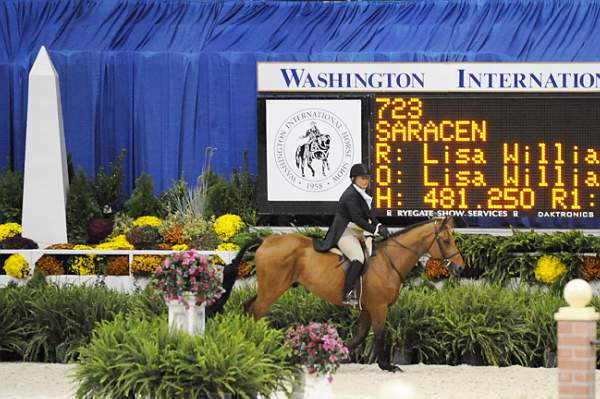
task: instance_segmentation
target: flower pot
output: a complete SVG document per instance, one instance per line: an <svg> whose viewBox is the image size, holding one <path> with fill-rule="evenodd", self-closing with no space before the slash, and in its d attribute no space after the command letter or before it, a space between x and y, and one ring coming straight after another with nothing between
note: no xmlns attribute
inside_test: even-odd
<svg viewBox="0 0 600 399"><path fill-rule="evenodd" d="M333 399L334 397L332 388L327 376L317 376L313 374L310 374L305 371L296 376L300 382L300 386L293 391L292 395L292 399L313 399L317 398L322 399Z"/></svg>
<svg viewBox="0 0 600 399"><path fill-rule="evenodd" d="M410 347L401 346L403 347L396 347L394 350L393 358L392 360L394 364L401 365L408 365L413 364L413 359L414 349Z"/></svg>
<svg viewBox="0 0 600 399"><path fill-rule="evenodd" d="M462 354L461 359L461 363L464 364L475 366L479 366L483 365L483 360L480 354L476 352L471 350L467 350Z"/></svg>
<svg viewBox="0 0 600 399"><path fill-rule="evenodd" d="M168 304L168 312L169 326L170 328L184 331L191 335L203 334L205 329L205 312L206 308L204 303L200 305L195 305L196 301L196 297L190 293L186 293L184 296L184 304L182 304L177 301L171 300Z"/></svg>

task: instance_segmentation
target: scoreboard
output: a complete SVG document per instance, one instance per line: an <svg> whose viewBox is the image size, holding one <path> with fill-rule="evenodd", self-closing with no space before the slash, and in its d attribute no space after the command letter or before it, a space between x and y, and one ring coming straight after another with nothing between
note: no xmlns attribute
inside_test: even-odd
<svg viewBox="0 0 600 399"><path fill-rule="evenodd" d="M532 218L555 219L560 225L569 220L599 226L600 184L600 64L592 63L352 63L269 62L257 64L259 147L258 203L264 213L287 213L330 214L334 212L340 195L349 184L348 173L352 162L368 163L372 171L373 210L378 216L399 217L436 217L450 215L472 218L494 218L499 225L503 218Z"/></svg>
<svg viewBox="0 0 600 399"><path fill-rule="evenodd" d="M433 211L451 211L454 215L482 217L530 216L551 217L593 217L595 208L600 204L600 97L593 95L582 96L521 94L503 95L485 93L476 95L404 93L398 95L373 96L371 106L371 129L374 205L378 213L390 216L431 216Z"/></svg>

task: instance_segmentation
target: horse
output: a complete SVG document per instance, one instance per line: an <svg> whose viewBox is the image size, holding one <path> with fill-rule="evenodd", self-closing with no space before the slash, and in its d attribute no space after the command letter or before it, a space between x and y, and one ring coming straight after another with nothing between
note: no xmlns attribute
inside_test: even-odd
<svg viewBox="0 0 600 399"><path fill-rule="evenodd" d="M433 219L418 223L393 234L376 244L375 255L370 257L366 271L363 276L363 293L360 299L361 304L357 332L347 344L348 349L352 350L363 342L372 326L375 333L375 353L378 366L383 370L394 372L403 370L390 363L385 351L385 323L388 309L398 298L401 284L420 258L427 253L432 257L443 261L453 275L458 275L464 266L464 260L456 246L452 231L452 217L442 219ZM282 235L273 235L264 239L256 238L245 243L231 264L226 266L224 272L224 293L221 299L215 306L217 311L222 310L235 282L239 265L245 251L258 245L255 258L257 282L257 294L246 302L244 306L245 310L257 320L265 316L272 304L289 288L295 283L302 285L317 296L335 305L342 306L342 288L344 284L345 272L340 265L339 256L331 252L325 253L315 252L311 238L295 233Z"/></svg>
<svg viewBox="0 0 600 399"><path fill-rule="evenodd" d="M315 171L312 167L311 164L313 160L322 160L322 175L325 176L325 169L329 170L330 169L328 161L331 138L327 133L319 136L307 143L298 146L295 156L296 162L296 166L301 169L302 177L305 177L304 167L305 165L311 170L313 178L315 175Z"/></svg>

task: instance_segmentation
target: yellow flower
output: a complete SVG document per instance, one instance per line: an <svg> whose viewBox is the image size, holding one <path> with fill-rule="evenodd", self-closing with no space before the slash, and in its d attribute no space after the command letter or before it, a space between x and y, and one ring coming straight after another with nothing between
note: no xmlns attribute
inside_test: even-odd
<svg viewBox="0 0 600 399"><path fill-rule="evenodd" d="M95 261L96 255L90 254L91 255L75 256L71 267L74 272L79 275L91 275L95 274ZM93 249L92 247L85 245L75 245L73 249L76 250L88 250Z"/></svg>
<svg viewBox="0 0 600 399"><path fill-rule="evenodd" d="M225 214L216 219L214 223L214 231L223 241L227 241L243 228L244 224L241 218L237 215L229 214Z"/></svg>
<svg viewBox="0 0 600 399"><path fill-rule="evenodd" d="M189 246L186 244L178 244L180 245L176 245L172 246L172 250L179 251L185 251L189 249Z"/></svg>
<svg viewBox="0 0 600 399"><path fill-rule="evenodd" d="M111 240L107 242L100 244L95 247L98 250L131 250L135 247L127 241L125 235L118 235Z"/></svg>
<svg viewBox="0 0 600 399"><path fill-rule="evenodd" d="M22 233L22 226L16 223L7 223L5 224L0 224L0 241L2 241L8 238L10 238Z"/></svg>
<svg viewBox="0 0 600 399"><path fill-rule="evenodd" d="M152 216L144 216L137 218L133 223L134 227L149 226L157 227L161 226L162 222L158 217Z"/></svg>
<svg viewBox="0 0 600 399"><path fill-rule="evenodd" d="M217 246L216 251L239 251L240 247L236 244L232 243L222 243Z"/></svg>
<svg viewBox="0 0 600 399"><path fill-rule="evenodd" d="M233 243L222 243L217 246L216 251L237 251L241 248L239 246ZM225 263L219 256L213 255L210 259L216 264L224 265Z"/></svg>
<svg viewBox="0 0 600 399"><path fill-rule="evenodd" d="M22 279L26 278L29 273L29 266L27 261L22 255L18 254L13 254L5 261L4 265L4 269L7 275Z"/></svg>
<svg viewBox="0 0 600 399"><path fill-rule="evenodd" d="M141 272L153 273L157 268L157 267L161 265L164 259L164 256L148 255L149 256L143 255L135 256L132 263L131 268L132 273Z"/></svg>
<svg viewBox="0 0 600 399"><path fill-rule="evenodd" d="M552 284L565 273L566 273L567 269L566 267L557 257L548 255L543 255L538 261L535 268L535 278L539 281L548 284Z"/></svg>

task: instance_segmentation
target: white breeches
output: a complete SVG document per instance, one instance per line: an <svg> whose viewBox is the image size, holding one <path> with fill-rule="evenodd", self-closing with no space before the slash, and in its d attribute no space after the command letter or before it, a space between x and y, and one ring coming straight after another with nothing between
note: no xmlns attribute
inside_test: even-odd
<svg viewBox="0 0 600 399"><path fill-rule="evenodd" d="M364 231L352 223L345 229L345 230L342 236L339 240L337 244L338 247L347 258L352 261L357 260L364 264L364 254L360 242L362 238L365 242L370 256L372 248L372 237L364 238Z"/></svg>

